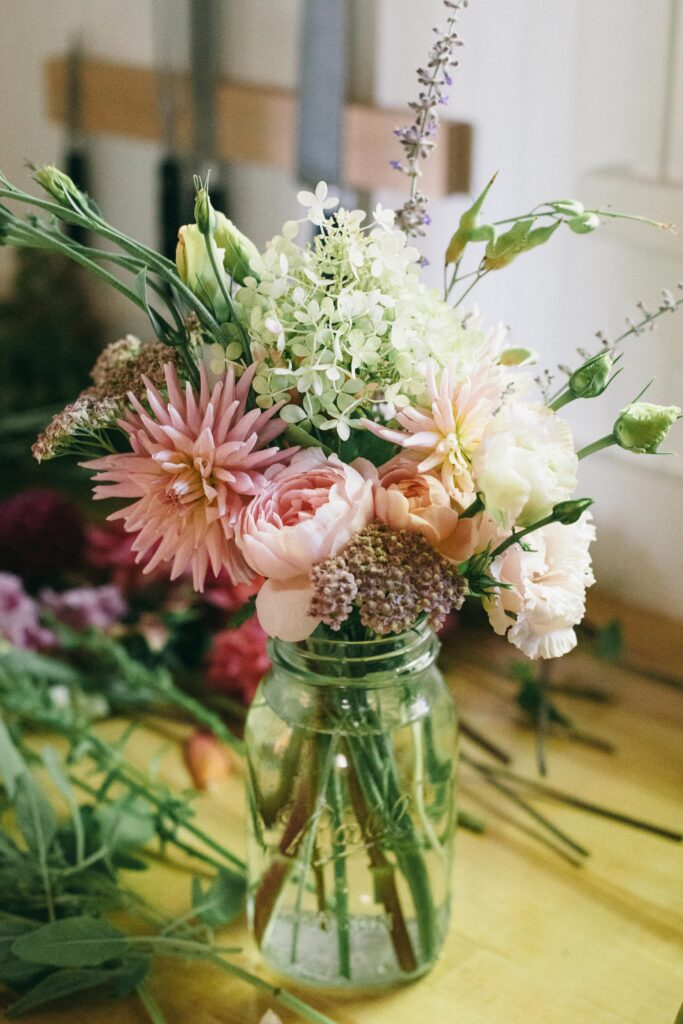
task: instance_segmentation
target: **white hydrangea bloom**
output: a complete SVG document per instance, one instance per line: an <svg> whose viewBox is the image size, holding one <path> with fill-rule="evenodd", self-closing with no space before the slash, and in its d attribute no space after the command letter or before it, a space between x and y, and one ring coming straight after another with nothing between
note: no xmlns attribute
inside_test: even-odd
<svg viewBox="0 0 683 1024"><path fill-rule="evenodd" d="M321 229L311 245L296 244L297 224L291 221L269 242L264 253L250 261L255 275L247 278L235 297L250 337L252 359L260 366L254 382L258 405L263 409L284 398L301 406L307 420L320 430L336 430L342 440L349 436L352 422L381 403L387 415L408 404L419 404L427 399L426 375L430 360L440 367L460 364L465 377L479 361L481 346L488 341L477 320L449 307L435 290L425 287L420 278L419 254L395 226L393 212L377 207L373 219L366 225L364 212L339 209L331 220L322 216L331 207L326 190L319 185L315 193L300 193L300 199Z"/></svg>

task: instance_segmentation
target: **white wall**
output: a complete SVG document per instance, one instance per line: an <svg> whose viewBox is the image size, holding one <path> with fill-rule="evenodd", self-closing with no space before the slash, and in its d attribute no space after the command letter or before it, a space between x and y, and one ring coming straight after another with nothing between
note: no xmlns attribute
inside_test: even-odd
<svg viewBox="0 0 683 1024"><path fill-rule="evenodd" d="M477 191L496 169L500 174L489 204L492 216L520 212L545 199L578 195L587 202L646 203L683 212L683 40L669 76L672 0L473 0L460 25L466 42L447 115L471 121L475 127L473 188ZM574 346L589 346L598 327L616 334L637 298L656 303L659 289L683 278L683 243L635 224L629 231L609 227L590 237L563 236L484 282L476 298L491 320L509 323L516 341L539 349L547 365L570 361ZM46 55L62 52L73 32L80 27L89 52L132 63L152 62L155 43L153 0L0 0L2 11L0 79L0 164L12 178L22 180L25 158L41 163L60 159L61 134L44 120L40 71ZM624 457L609 450L584 463L581 491L596 495L599 539L594 555L601 582L641 603L683 616L682 543L679 526L683 480L679 459ZM398 107L415 93L414 70L431 43L431 26L441 20L441 0L354 0L356 32L351 80L355 94ZM288 86L296 81L298 0L225 0L225 66L234 76ZM659 377L651 392L652 401L681 402L683 395L682 315L663 324L657 334L628 342L629 369L601 403L573 405L567 413L581 444L609 430L615 409L633 397L652 369ZM92 140L93 174L98 198L111 219L147 242L154 241L156 146L115 139ZM231 171L233 205L245 230L261 244L291 212L297 185L277 172L251 168ZM436 285L443 249L464 205L464 196L432 203L433 225L424 246ZM622 166L656 184L645 196L623 173L607 184L594 177L596 169ZM121 303L107 296L115 332L138 322ZM154 0L178 26L184 21L183 0ZM683 429L674 429L672 445L683 449ZM0 252L0 282L7 274L7 254ZM386 193L381 200L398 205L399 193Z"/></svg>

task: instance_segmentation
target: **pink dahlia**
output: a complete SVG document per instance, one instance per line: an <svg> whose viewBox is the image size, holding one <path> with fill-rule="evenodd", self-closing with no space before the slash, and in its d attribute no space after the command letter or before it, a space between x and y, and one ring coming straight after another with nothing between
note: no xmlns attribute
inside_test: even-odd
<svg viewBox="0 0 683 1024"><path fill-rule="evenodd" d="M494 363L486 361L464 380L453 366L443 369L439 381L435 379L434 364L430 363L427 376L427 388L431 406L427 408L408 407L398 412L396 418L402 430L396 430L368 420L362 421L365 427L382 438L399 445L419 457L418 472L423 473L438 472L445 490L461 509L467 507L475 497L476 487L471 468L471 459L493 414L500 404L505 385L500 367Z"/></svg>
<svg viewBox="0 0 683 1024"><path fill-rule="evenodd" d="M119 425L128 433L132 453L110 455L85 463L86 468L98 470L94 481L109 485L95 487L94 498L122 497L136 499L134 503L114 513L109 519L123 519L126 531L136 535L133 545L138 562L148 558L144 572L150 572L162 562L172 562L171 580L191 568L195 590L203 590L209 564L215 576L225 567L234 582L247 582L253 575L234 542L235 523L242 508L265 487L264 469L290 459L292 451L266 446L285 429L285 423L274 416L280 406L246 412L246 402L255 367L249 367L236 383L232 367L210 390L204 368L200 368L201 385L198 397L188 382L183 393L174 365L165 365L168 401L147 378L143 378L150 412L131 393L128 398L134 410Z"/></svg>

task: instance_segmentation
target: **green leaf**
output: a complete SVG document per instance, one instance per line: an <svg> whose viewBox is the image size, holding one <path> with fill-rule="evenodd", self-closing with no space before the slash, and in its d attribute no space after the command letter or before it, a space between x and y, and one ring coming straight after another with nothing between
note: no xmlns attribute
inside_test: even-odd
<svg viewBox="0 0 683 1024"><path fill-rule="evenodd" d="M79 967L96 966L119 956L126 951L129 941L124 933L103 920L84 915L49 923L30 933L19 937L13 944L12 953L24 960L59 967Z"/></svg>
<svg viewBox="0 0 683 1024"><path fill-rule="evenodd" d="M83 858L85 847L85 835L80 811L71 786L62 769L61 761L57 752L52 746L47 745L41 751L44 764L55 786L63 797L68 807L73 826L77 852L79 857Z"/></svg>
<svg viewBox="0 0 683 1024"><path fill-rule="evenodd" d="M14 942L20 937L36 930L41 927L41 923L18 918L0 921L0 962L11 955L11 950Z"/></svg>
<svg viewBox="0 0 683 1024"><path fill-rule="evenodd" d="M86 969L69 969L55 972L42 979L37 985L11 1006L6 1015L7 1019L13 1019L38 1007L80 992L104 985L115 985L117 995L125 995L134 989L145 977L149 970L149 962L142 958L132 958L118 965L108 968Z"/></svg>
<svg viewBox="0 0 683 1024"><path fill-rule="evenodd" d="M217 927L229 924L242 912L246 896L246 879L226 869L220 869L218 873L207 889L203 892L199 878L192 878L192 905L197 911L197 915L203 922L211 927Z"/></svg>
<svg viewBox="0 0 683 1024"><path fill-rule="evenodd" d="M0 654L0 664L9 672L16 675L26 673L39 678L45 682L70 684L78 681L78 672L70 666L53 658L31 651L11 647Z"/></svg>
<svg viewBox="0 0 683 1024"><path fill-rule="evenodd" d="M621 624L618 619L612 619L608 624L597 631L593 640L593 649L596 656L602 659L612 662L617 662L624 656L624 642Z"/></svg>
<svg viewBox="0 0 683 1024"><path fill-rule="evenodd" d="M48 799L34 778L26 772L16 780L15 814L18 827L30 850L41 857L46 855L54 839L57 828L57 820L53 809Z"/></svg>
<svg viewBox="0 0 683 1024"><path fill-rule="evenodd" d="M101 829L102 842L114 853L125 852L143 847L155 835L155 819L150 805L144 799L127 799L101 806L97 811Z"/></svg>
<svg viewBox="0 0 683 1024"><path fill-rule="evenodd" d="M46 968L42 965L33 964L11 956L7 960L0 962L0 982L16 991L20 991L42 979L46 973Z"/></svg>
<svg viewBox="0 0 683 1024"><path fill-rule="evenodd" d="M225 628L230 629L236 629L249 619L255 613L256 607L256 595L252 595L243 606L233 613L228 619Z"/></svg>
<svg viewBox="0 0 683 1024"><path fill-rule="evenodd" d="M19 777L27 771L25 763L15 746L2 716L0 714L0 773L10 801L14 798L16 783Z"/></svg>

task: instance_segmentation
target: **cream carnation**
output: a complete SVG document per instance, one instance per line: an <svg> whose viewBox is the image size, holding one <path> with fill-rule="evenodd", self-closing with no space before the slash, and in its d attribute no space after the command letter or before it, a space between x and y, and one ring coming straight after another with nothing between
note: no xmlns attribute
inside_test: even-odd
<svg viewBox="0 0 683 1024"><path fill-rule="evenodd" d="M377 471L363 459L350 465L344 464L335 454L328 458L318 449L308 449L295 456L288 467L273 475L265 487L243 511L238 524L237 543L248 566L267 579L257 597L256 606L260 622L267 633L285 640L304 640L321 621L307 614L313 594L309 575L313 566L337 554L355 534L373 519L373 487Z"/></svg>
<svg viewBox="0 0 683 1024"><path fill-rule="evenodd" d="M569 425L548 408L538 404L513 402L504 405L490 421L472 458L472 468L477 490L482 494L487 513L502 527L509 530L514 526L527 527L549 514L555 504L570 497L576 486L578 462Z"/></svg>
<svg viewBox="0 0 683 1024"><path fill-rule="evenodd" d="M558 657L570 651L577 643L573 627L582 620L585 610L585 589L594 583L588 546L596 537L590 514L586 513L573 525L554 523L533 533L530 538L534 550L525 551L518 545L511 546L491 564L491 573L499 581L510 585L512 589L502 589L483 602L495 632L504 635L529 658L545 658Z"/></svg>

